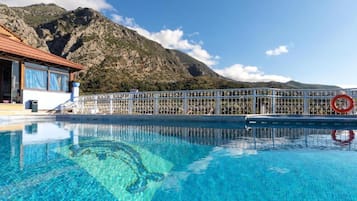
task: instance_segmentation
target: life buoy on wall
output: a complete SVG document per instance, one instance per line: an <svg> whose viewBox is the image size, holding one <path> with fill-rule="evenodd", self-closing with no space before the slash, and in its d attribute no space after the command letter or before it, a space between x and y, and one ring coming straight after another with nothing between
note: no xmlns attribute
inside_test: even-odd
<svg viewBox="0 0 357 201"><path fill-rule="evenodd" d="M354 139L355 138L355 134L354 134L353 130L349 130L349 135L348 139L345 140L337 139L336 135L337 131L338 130L333 130L331 134L332 139L337 142L341 144L342 145L347 145L351 143Z"/></svg>
<svg viewBox="0 0 357 201"><path fill-rule="evenodd" d="M345 94L339 94L341 95L336 95L331 101L331 106L334 111L340 113L346 113L350 112L353 108L354 106L354 102L353 98ZM338 99L345 99L347 101L348 105L348 107L346 108L338 108L336 105L336 103Z"/></svg>

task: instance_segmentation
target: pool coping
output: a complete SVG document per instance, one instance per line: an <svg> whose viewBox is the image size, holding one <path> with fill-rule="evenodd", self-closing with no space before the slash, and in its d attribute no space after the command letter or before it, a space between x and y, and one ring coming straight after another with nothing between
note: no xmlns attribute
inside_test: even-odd
<svg viewBox="0 0 357 201"><path fill-rule="evenodd" d="M3 125L5 125L11 123L27 122L42 121L51 121L56 120L56 115L50 114L31 114L21 115L15 114L17 115L0 115L0 126Z"/></svg>

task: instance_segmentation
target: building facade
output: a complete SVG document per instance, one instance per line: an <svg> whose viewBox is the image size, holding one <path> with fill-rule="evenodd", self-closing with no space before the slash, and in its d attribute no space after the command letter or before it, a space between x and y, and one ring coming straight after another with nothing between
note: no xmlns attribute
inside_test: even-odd
<svg viewBox="0 0 357 201"><path fill-rule="evenodd" d="M0 25L0 104L22 104L25 109L30 109L32 101L36 100L38 105L38 109L43 110L49 110L58 109L60 104L70 101L72 88L71 83L74 78L74 72L84 69L82 65L70 61L58 56L49 53L32 47L26 44L17 36L2 25Z"/></svg>

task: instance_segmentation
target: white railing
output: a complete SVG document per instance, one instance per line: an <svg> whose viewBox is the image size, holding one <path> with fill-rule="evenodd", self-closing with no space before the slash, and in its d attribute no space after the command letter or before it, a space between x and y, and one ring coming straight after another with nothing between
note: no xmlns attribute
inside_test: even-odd
<svg viewBox="0 0 357 201"><path fill-rule="evenodd" d="M345 93L357 101L357 89L316 90L294 89L251 88L247 89L226 89L204 90L176 91L135 92L121 92L117 93L80 96L78 99L76 112L82 114L153 114L157 115L161 114L170 115L206 115L210 114L221 115L269 114L308 115L340 115L331 108L331 99L338 94ZM347 107L347 101L339 98L336 104L339 108L343 108ZM347 115L356 114L355 106L352 111L341 115Z"/></svg>

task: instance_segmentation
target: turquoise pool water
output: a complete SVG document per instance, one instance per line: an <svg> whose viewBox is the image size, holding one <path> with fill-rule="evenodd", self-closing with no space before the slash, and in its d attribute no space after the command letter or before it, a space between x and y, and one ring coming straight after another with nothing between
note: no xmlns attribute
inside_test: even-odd
<svg viewBox="0 0 357 201"><path fill-rule="evenodd" d="M17 125L10 125L1 129L0 136L0 200L164 200L182 200L186 201L205 200L249 200L278 201L286 200L301 201L305 200L324 201L357 201L357 144L354 138L354 130L335 130L331 128L246 128L242 125L198 124L178 124L160 125L160 123L150 124L80 124L64 122L37 122Z"/></svg>

